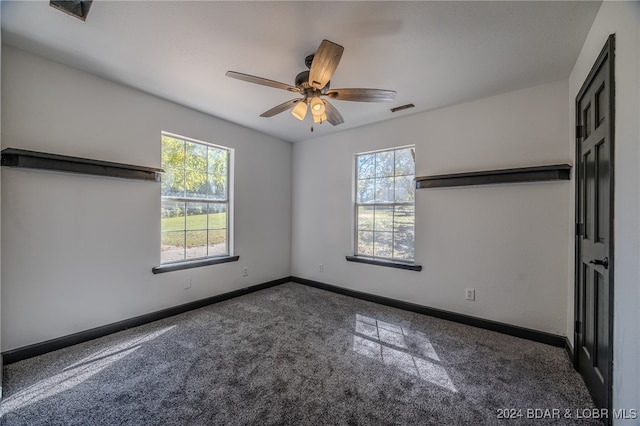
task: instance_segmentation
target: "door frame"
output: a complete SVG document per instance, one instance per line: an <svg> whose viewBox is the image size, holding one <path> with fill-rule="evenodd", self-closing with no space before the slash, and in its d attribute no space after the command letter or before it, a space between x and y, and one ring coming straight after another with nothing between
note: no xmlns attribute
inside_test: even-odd
<svg viewBox="0 0 640 426"><path fill-rule="evenodd" d="M580 121L580 114L579 101L585 93L594 77L604 62L608 60L609 74L608 88L609 92L609 98L608 113L610 118L608 136L610 140L610 183L609 187L610 195L609 212L610 216L609 233L609 268L607 269L609 281L609 328L608 332L609 336L608 348L609 352L609 361L607 370L608 380L607 396L606 400L607 406L598 408L607 408L610 413L613 406L612 400L613 394L613 336L614 308L614 272L615 268L614 245L614 215L615 149L614 139L615 131L615 34L610 34L597 59L592 67L575 99L576 110L575 123L575 165L574 169L575 189L575 212L574 216L575 228L574 291L574 340L573 363L575 369L579 371L579 351L582 343L577 331L580 318L580 291L581 246L581 227L580 218L581 200L579 184L580 180L578 175L581 171L581 147L582 137L581 130L578 125Z"/></svg>

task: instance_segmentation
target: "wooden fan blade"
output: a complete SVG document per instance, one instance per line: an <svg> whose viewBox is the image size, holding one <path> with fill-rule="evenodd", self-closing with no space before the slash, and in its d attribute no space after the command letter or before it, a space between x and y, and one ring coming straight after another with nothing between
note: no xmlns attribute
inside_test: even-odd
<svg viewBox="0 0 640 426"><path fill-rule="evenodd" d="M324 100L325 108L325 113L327 116L327 121L335 126L344 123L344 119L335 107L330 103L326 100Z"/></svg>
<svg viewBox="0 0 640 426"><path fill-rule="evenodd" d="M326 96L332 99L344 101L367 102L389 102L395 100L396 92L391 90L360 88L349 88L345 89L332 89L327 92Z"/></svg>
<svg viewBox="0 0 640 426"><path fill-rule="evenodd" d="M283 103L265 112L260 115L262 117L271 117L292 108L294 106L299 102L302 101L302 98L296 98Z"/></svg>
<svg viewBox="0 0 640 426"><path fill-rule="evenodd" d="M309 79L309 85L321 91L326 85L332 77L338 65L344 50L344 47L327 40L323 40L315 54L310 68Z"/></svg>
<svg viewBox="0 0 640 426"><path fill-rule="evenodd" d="M227 71L225 75L232 78L253 83L276 88L298 93L302 91L297 87L271 80L255 76L237 72L233 71Z"/></svg>

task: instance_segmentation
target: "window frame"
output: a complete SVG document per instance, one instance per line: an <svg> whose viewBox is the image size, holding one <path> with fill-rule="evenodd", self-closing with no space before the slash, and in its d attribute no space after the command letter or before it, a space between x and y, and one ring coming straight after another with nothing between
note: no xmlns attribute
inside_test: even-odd
<svg viewBox="0 0 640 426"><path fill-rule="evenodd" d="M384 266L408 270L420 271L422 267L415 263L415 154L415 145L411 144L395 147L362 152L354 154L353 168L353 173L354 179L352 188L353 194L352 227L353 234L352 243L352 256L346 256L347 261ZM402 259L394 257L386 257L363 254L359 253L358 249L359 233L360 229L358 211L360 206L377 207L390 207L394 212L396 206L413 206L413 242L412 259ZM384 152L394 152L393 178L397 177L395 158L396 152L404 149L412 149L414 154L414 168L412 178L412 188L414 192L413 200L411 202L403 201L396 201L395 196L396 186L394 181L394 198L393 202L380 202L374 201L366 203L360 203L358 200L358 188L359 174L358 160L362 156ZM374 223L371 231L374 239L376 231ZM374 167L373 178L376 179L377 163ZM392 229L392 242L396 231Z"/></svg>
<svg viewBox="0 0 640 426"><path fill-rule="evenodd" d="M226 151L226 178L225 191L226 195L224 199L211 199L206 197L188 197L186 191L182 196L170 195L163 195L161 186L160 195L160 206L166 201L172 201L184 203L186 209L187 203L201 203L207 206L207 215L209 215L209 205L222 205L226 207L226 253L222 254L207 255L203 257L187 257L188 251L186 242L187 234L190 230L187 226L188 215L185 209L185 227L181 231L184 235L184 259L162 262L162 250L160 250L160 265L152 269L153 273L165 272L227 262L237 261L240 256L234 256L234 234L233 230L234 202L234 148L220 145L196 139L165 131L161 131L161 139L167 137L180 140L186 148L187 142ZM208 242L209 232L221 229L209 229L208 224L206 229L197 229L197 231L206 231ZM181 169L184 174L189 170L184 163ZM160 236L161 240L164 232L160 225ZM161 143L161 154L163 148ZM207 171L207 178L210 173Z"/></svg>

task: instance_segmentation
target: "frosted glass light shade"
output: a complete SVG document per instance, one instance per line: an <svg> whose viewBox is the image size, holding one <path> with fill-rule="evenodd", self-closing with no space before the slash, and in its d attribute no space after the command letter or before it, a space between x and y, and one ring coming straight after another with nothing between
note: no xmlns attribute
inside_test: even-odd
<svg viewBox="0 0 640 426"><path fill-rule="evenodd" d="M307 111L307 105L305 101L301 101L296 104L296 105L291 112L293 116L299 120L303 120L305 118Z"/></svg>
<svg viewBox="0 0 640 426"><path fill-rule="evenodd" d="M315 123L321 123L327 120L326 112L321 115L313 115L314 124Z"/></svg>
<svg viewBox="0 0 640 426"><path fill-rule="evenodd" d="M310 102L311 106L311 111L314 116L322 116L325 112L325 106L323 101L318 97L313 97Z"/></svg>

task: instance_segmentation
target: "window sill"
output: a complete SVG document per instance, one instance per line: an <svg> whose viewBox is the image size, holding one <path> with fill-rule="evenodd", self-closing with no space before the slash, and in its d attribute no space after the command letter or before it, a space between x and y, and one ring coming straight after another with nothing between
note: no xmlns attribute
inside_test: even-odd
<svg viewBox="0 0 640 426"><path fill-rule="evenodd" d="M422 271L422 266L417 264L412 263L377 259L359 256L346 256L346 260L351 262L355 262L375 265L414 271Z"/></svg>
<svg viewBox="0 0 640 426"><path fill-rule="evenodd" d="M218 264L239 261L239 256L223 256L225 257L220 257L201 259L196 260L172 263L162 265L152 268L152 272L156 274L168 272L205 266Z"/></svg>

